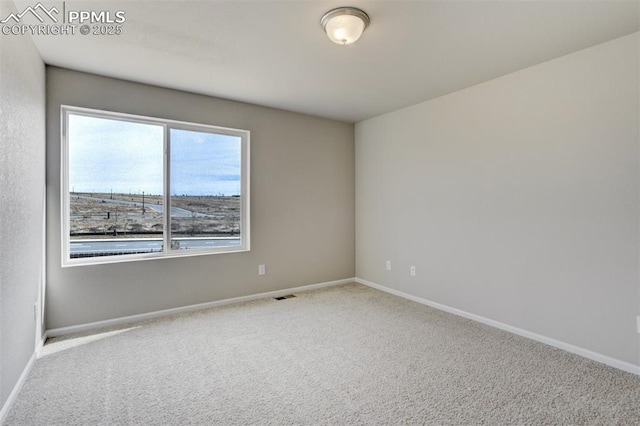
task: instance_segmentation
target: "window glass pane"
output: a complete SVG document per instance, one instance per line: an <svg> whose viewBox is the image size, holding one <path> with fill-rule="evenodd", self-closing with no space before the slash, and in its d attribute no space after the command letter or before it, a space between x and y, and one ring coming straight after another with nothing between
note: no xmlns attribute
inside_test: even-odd
<svg viewBox="0 0 640 426"><path fill-rule="evenodd" d="M249 138L248 131L116 113L63 106L62 110L65 126L63 130L63 164L62 177L65 189L62 194L63 257L63 266L142 260L168 256L186 256L249 250L248 178Z"/></svg>
<svg viewBox="0 0 640 426"><path fill-rule="evenodd" d="M162 251L163 223L163 126L75 114L68 114L68 177L70 224L70 258L157 252Z"/></svg>
<svg viewBox="0 0 640 426"><path fill-rule="evenodd" d="M189 130L170 129L170 192L172 249L182 250L240 246L241 242L241 209L242 205L241 180L241 156L242 142L241 137Z"/></svg>

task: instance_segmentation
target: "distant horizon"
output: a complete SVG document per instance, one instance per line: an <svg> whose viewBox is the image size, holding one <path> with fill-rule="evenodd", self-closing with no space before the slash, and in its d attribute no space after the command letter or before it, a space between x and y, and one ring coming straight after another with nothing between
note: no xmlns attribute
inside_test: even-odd
<svg viewBox="0 0 640 426"><path fill-rule="evenodd" d="M94 191L76 191L72 189L68 192L71 194L101 194L110 195L143 196L142 192L132 191L128 192ZM171 197L189 196L190 197L241 197L241 194L180 194L172 194ZM163 194L159 194L143 192L145 196L163 197Z"/></svg>

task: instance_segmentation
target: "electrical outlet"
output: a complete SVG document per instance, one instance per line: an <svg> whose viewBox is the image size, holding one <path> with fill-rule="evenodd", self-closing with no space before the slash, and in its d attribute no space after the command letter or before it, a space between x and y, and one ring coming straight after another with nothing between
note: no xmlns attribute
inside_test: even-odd
<svg viewBox="0 0 640 426"><path fill-rule="evenodd" d="M386 263L386 270L389 271L391 270L391 261L387 260Z"/></svg>
<svg viewBox="0 0 640 426"><path fill-rule="evenodd" d="M261 275L265 275L266 273L266 268L264 264L260 264L258 267L258 274Z"/></svg>
<svg viewBox="0 0 640 426"><path fill-rule="evenodd" d="M410 269L410 275L412 276L416 276L416 270L415 266L411 266Z"/></svg>
<svg viewBox="0 0 640 426"><path fill-rule="evenodd" d="M639 335L640 333L640 316L637 316L637 331Z"/></svg>

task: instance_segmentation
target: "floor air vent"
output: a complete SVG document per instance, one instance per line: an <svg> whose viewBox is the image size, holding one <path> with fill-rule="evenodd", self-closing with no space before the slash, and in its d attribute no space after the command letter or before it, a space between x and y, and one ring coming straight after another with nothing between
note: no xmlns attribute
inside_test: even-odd
<svg viewBox="0 0 640 426"><path fill-rule="evenodd" d="M273 299L278 300L283 300L291 298L295 298L296 296L292 294L288 294L290 295L279 296L281 297L276 297Z"/></svg>

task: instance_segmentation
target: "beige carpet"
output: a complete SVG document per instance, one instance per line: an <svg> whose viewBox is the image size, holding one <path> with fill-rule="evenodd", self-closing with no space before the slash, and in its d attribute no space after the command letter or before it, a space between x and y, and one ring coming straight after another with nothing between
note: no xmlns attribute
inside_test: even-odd
<svg viewBox="0 0 640 426"><path fill-rule="evenodd" d="M270 299L238 304L152 321L90 335L49 340L7 418L6 425L100 425L367 424L486 424L490 425L541 424L640 424L640 377L526 339L355 284L299 293L297 297L278 301Z"/></svg>

